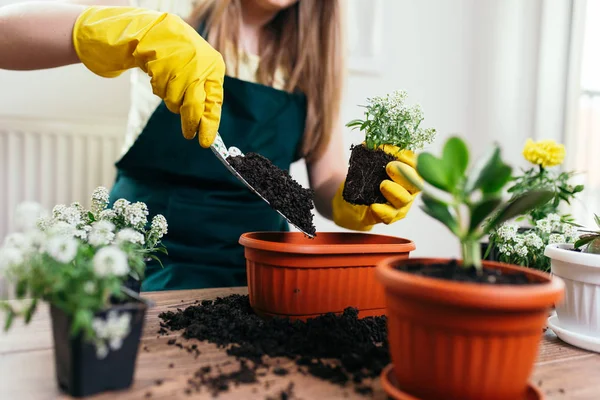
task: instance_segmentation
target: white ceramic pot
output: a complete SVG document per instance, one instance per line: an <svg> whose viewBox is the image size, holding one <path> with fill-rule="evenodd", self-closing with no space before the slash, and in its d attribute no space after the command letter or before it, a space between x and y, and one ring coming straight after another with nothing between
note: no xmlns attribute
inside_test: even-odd
<svg viewBox="0 0 600 400"><path fill-rule="evenodd" d="M555 306L560 327L572 332L594 337L600 338L600 255L573 251L573 244L553 244L547 246L544 254L551 259L551 273L563 279L565 286L565 293L562 301Z"/></svg>

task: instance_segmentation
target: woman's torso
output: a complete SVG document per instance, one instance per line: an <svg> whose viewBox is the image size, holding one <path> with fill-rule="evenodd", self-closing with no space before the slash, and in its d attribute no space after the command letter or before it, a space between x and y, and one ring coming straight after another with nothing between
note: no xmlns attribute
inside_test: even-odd
<svg viewBox="0 0 600 400"><path fill-rule="evenodd" d="M143 201L147 203L151 214L163 213L169 224L169 232L164 240L170 255L163 258L165 268L155 265L149 265L144 290L175 289L245 285L245 265L242 248L237 242L240 235L247 231L287 229L287 225L279 215L232 176L210 151L200 147L197 140L188 141L182 137L179 116L168 111L159 98L152 94L149 77L139 70L133 70L131 76L132 102L123 156L117 163L119 175L111 196L112 202L121 196L131 201ZM257 56L240 57L237 77L226 76L224 87L224 100L220 132L227 146L236 146L246 153L257 152L268 158L281 169L287 169L294 160L303 134L306 105L304 96L261 85L253 82L258 62ZM283 76L279 74L275 84L283 85Z"/></svg>

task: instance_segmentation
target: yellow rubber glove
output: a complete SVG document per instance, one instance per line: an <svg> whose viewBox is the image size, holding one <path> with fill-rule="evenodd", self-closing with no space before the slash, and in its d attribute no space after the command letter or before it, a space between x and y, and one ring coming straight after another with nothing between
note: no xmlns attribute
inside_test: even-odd
<svg viewBox="0 0 600 400"><path fill-rule="evenodd" d="M78 57L89 70L102 77L116 77L128 69L139 67L150 76L154 94L162 98L170 111L181 115L182 130L184 138L193 139L198 132L200 145L206 148L213 143L219 126L221 112L225 66L222 56L189 25L176 15L137 8L121 7L89 7L78 17L73 30L73 43Z"/></svg>
<svg viewBox="0 0 600 400"><path fill-rule="evenodd" d="M332 202L334 222L339 226L348 229L359 231L370 231L374 225L379 223L390 224L404 218L410 209L416 196L420 190L409 182L401 171L410 176L418 182L422 181L416 171L416 157L414 153L408 150L400 151L396 146L384 145L382 149L389 154L395 155L397 160L387 164L386 171L391 180L384 180L380 185L380 190L389 203L385 204L373 204L369 206L351 204L345 201L342 195L344 187L344 182L339 188Z"/></svg>

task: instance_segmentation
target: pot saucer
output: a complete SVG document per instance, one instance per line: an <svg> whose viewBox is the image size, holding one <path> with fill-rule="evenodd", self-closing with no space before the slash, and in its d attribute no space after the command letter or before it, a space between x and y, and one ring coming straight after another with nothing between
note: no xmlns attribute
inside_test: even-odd
<svg viewBox="0 0 600 400"><path fill-rule="evenodd" d="M586 350L600 353L600 338L593 337L568 330L560 326L558 316L553 316L548 319L547 324L550 329L563 341L576 347Z"/></svg>
<svg viewBox="0 0 600 400"><path fill-rule="evenodd" d="M397 382L393 372L393 365L389 364L381 373L381 384L385 392L391 399L398 400L419 400L418 398L404 392L398 388ZM526 395L524 400L543 400L544 396L540 389L529 382Z"/></svg>

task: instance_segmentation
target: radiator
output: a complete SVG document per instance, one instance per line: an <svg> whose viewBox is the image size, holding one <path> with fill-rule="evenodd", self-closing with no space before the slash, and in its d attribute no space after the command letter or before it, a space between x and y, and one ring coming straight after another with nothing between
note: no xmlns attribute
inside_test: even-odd
<svg viewBox="0 0 600 400"><path fill-rule="evenodd" d="M89 198L94 188L100 185L111 187L115 176L114 163L120 155L126 122L118 121L82 121L70 122L0 118L0 241L14 229L13 215L16 206L23 201L37 201L49 209L57 204L79 201L85 206L89 206Z"/></svg>

